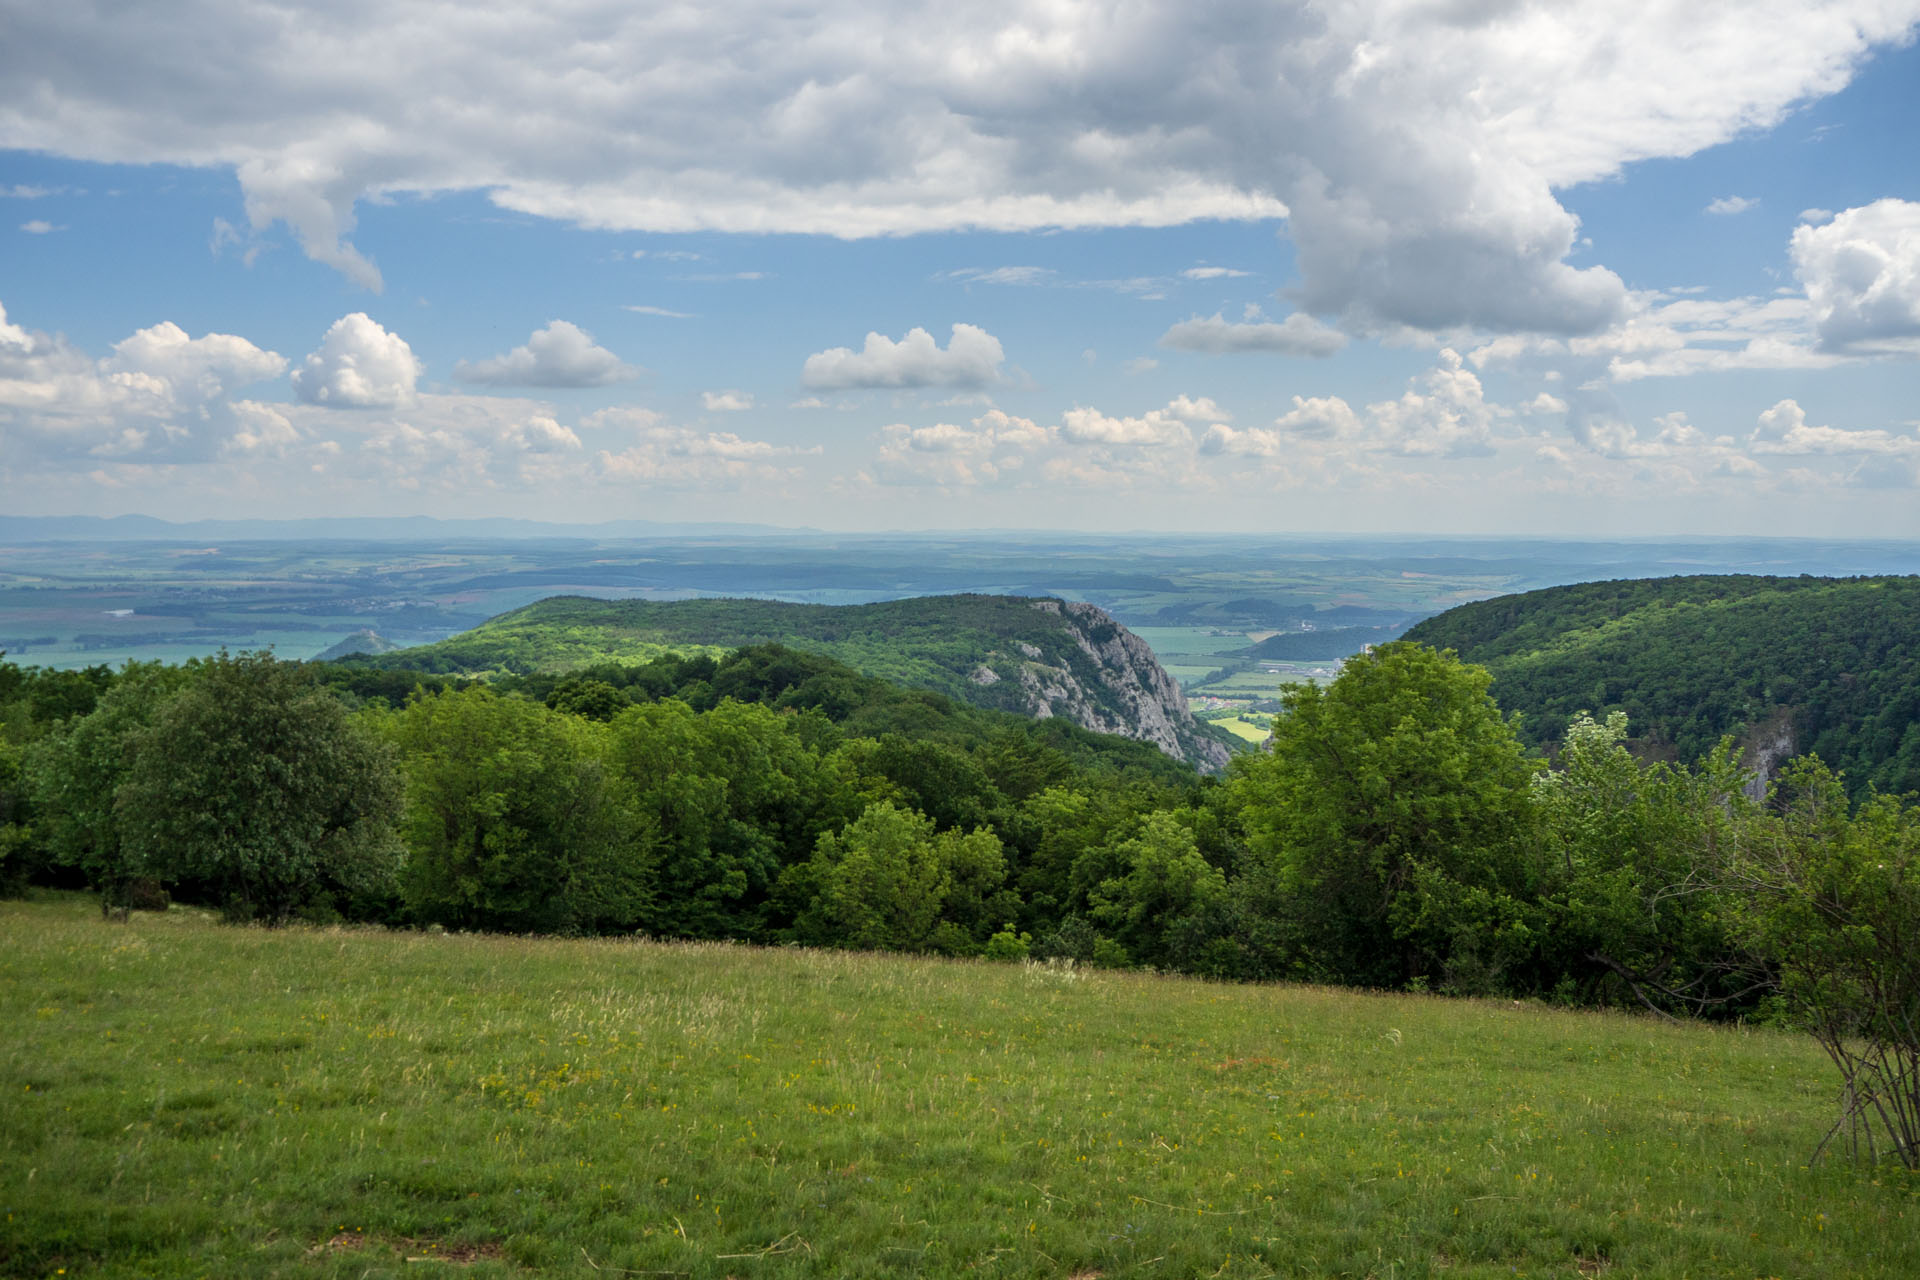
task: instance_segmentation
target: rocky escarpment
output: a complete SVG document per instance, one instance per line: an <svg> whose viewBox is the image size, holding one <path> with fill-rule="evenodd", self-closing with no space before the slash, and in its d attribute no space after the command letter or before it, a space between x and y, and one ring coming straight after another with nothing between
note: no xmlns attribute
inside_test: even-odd
<svg viewBox="0 0 1920 1280"><path fill-rule="evenodd" d="M364 665L467 673L565 671L606 661L643 662L665 652L775 643L826 654L865 674L903 685L929 689L983 707L1062 721L1152 744L1171 757L1210 772L1223 766L1234 748L1191 716L1179 688L1144 642L1096 606L1051 598L960 594L838 606L741 599L705 599L668 602L557 597L505 614L450 640L393 654L354 659Z"/></svg>
<svg viewBox="0 0 1920 1280"><path fill-rule="evenodd" d="M1769 786L1785 764L1798 754L1792 712L1782 709L1749 729L1740 743L1742 765L1751 772L1744 790L1749 799L1757 802L1765 800Z"/></svg>
<svg viewBox="0 0 1920 1280"><path fill-rule="evenodd" d="M1058 616L1064 625L1048 633L1060 640L1048 646L1016 640L975 668L971 678L978 687L994 687L999 705L1039 718L1061 717L1088 729L1148 741L1167 754L1210 772L1224 767L1231 753L1226 745L1206 734L1189 711L1182 691L1159 663L1149 646L1096 605L1042 598L1031 602L1032 608Z"/></svg>

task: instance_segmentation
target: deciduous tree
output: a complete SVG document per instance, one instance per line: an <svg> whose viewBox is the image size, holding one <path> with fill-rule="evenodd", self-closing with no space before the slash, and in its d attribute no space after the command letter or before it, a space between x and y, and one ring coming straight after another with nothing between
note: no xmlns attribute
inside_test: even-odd
<svg viewBox="0 0 1920 1280"><path fill-rule="evenodd" d="M196 665L187 686L157 708L149 725L134 736L132 764L115 797L116 820L131 863L170 879L190 877L214 888L234 916L284 921L325 887L367 891L390 881L400 851L395 828L402 794L391 751L350 717L336 697L316 687L300 665L276 661L269 653L224 654Z"/></svg>

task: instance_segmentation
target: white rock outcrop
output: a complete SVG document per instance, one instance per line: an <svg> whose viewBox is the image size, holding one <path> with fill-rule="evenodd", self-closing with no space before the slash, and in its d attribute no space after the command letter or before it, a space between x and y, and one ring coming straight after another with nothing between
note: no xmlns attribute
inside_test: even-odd
<svg viewBox="0 0 1920 1280"><path fill-rule="evenodd" d="M1209 772L1224 767L1231 754L1226 746L1204 735L1187 707L1185 697L1146 643L1092 603L1035 600L1032 607L1064 617L1066 633L1082 661L1074 661L1075 654L1056 654L1051 661L1039 647L1017 640L1018 656L1005 659L1016 667L1009 673L1003 663L1000 675L1017 679L1027 714L1043 719L1058 716L1095 731L1122 735L1151 743L1165 753Z"/></svg>

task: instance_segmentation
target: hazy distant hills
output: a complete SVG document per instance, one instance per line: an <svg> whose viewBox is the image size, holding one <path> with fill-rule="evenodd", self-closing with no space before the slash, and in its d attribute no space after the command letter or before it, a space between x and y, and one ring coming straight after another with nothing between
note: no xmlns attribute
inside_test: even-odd
<svg viewBox="0 0 1920 1280"><path fill-rule="evenodd" d="M567 524L508 518L443 519L421 516L395 517L332 517L285 520L255 519L207 519L178 523L140 514L114 517L73 516L53 517L0 516L0 542L75 540L100 541L201 540L290 541L398 541L645 538L724 535L791 534L801 531L757 524L680 522L620 521L585 524Z"/></svg>
<svg viewBox="0 0 1920 1280"><path fill-rule="evenodd" d="M975 705L1042 718L1058 716L1089 729L1151 742L1169 755L1210 770L1225 764L1233 744L1223 732L1194 720L1181 692L1145 643L1095 606L1049 598L951 594L861 605L804 605L752 599L710 599L667 602L557 597L509 612L448 640L355 662L436 672L569 670L608 660L640 661L670 651L776 643L827 654L866 674L943 693Z"/></svg>
<svg viewBox="0 0 1920 1280"><path fill-rule="evenodd" d="M334 661L359 655L371 656L400 650L403 646L380 636L371 629L362 629L315 655L310 661L323 662Z"/></svg>
<svg viewBox="0 0 1920 1280"><path fill-rule="evenodd" d="M1523 715L1523 733L1537 743L1557 737L1575 712L1624 710L1641 745L1691 760L1708 751L1723 734L1743 735L1772 754L1812 752L1845 773L1856 792L1871 784L1888 793L1920 790L1920 577L1851 578L1695 576L1591 583L1534 591L1461 606L1415 625L1405 638L1456 651L1493 672L1492 693L1505 710Z"/></svg>
<svg viewBox="0 0 1920 1280"><path fill-rule="evenodd" d="M1369 645L1385 643L1401 635L1401 628L1392 626L1353 626L1327 628L1311 631L1290 631L1278 633L1256 643L1247 653L1255 660L1289 661L1342 659L1360 651Z"/></svg>

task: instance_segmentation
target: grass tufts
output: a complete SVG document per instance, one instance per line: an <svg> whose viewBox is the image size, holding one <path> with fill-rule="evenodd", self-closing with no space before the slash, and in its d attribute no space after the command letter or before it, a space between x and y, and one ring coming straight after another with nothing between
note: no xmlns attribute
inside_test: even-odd
<svg viewBox="0 0 1920 1280"><path fill-rule="evenodd" d="M723 945L228 927L180 910L106 924L90 901L70 896L0 906L0 1275L390 1277L416 1274L740 1277L1501 1276L1920 1275L1920 1181L1891 1169L1805 1162L1831 1114L1830 1068L1813 1044L1768 1031L1676 1025L1525 1004L1197 982L1130 973Z"/></svg>

